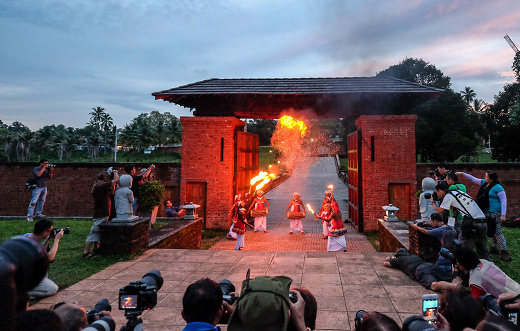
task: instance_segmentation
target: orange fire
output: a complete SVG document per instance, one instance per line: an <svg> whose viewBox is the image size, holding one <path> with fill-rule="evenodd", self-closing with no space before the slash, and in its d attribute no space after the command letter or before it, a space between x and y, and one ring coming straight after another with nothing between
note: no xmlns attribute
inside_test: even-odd
<svg viewBox="0 0 520 331"><path fill-rule="evenodd" d="M334 188L334 187L332 184L328 186L328 188L332 193Z"/></svg>
<svg viewBox="0 0 520 331"><path fill-rule="evenodd" d="M295 128L299 129L301 138L302 137L304 137L306 133L307 127L303 121L293 119L293 117L288 115L283 115L279 120L281 126L289 129L293 129Z"/></svg>
<svg viewBox="0 0 520 331"><path fill-rule="evenodd" d="M314 210L311 208L310 204L308 204L306 205L308 209L311 213L315 214Z"/></svg>
<svg viewBox="0 0 520 331"><path fill-rule="evenodd" d="M264 186L272 179L276 178L276 175L274 174L268 174L267 172L261 171L258 176L253 177L250 181L250 185L254 185L256 183L261 182L257 185L256 186L256 190L258 190L262 188Z"/></svg>

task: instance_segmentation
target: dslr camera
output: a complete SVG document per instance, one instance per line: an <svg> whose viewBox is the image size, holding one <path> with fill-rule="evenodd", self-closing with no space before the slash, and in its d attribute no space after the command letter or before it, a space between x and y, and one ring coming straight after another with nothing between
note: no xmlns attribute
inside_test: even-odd
<svg viewBox="0 0 520 331"><path fill-rule="evenodd" d="M222 291L223 296L223 300L227 302L228 304L232 305L239 298L232 295L230 293L235 292L235 287L232 283L232 282L227 279L223 279L217 284L219 284ZM218 323L221 324L227 324L231 315L226 309L224 313Z"/></svg>
<svg viewBox="0 0 520 331"><path fill-rule="evenodd" d="M66 227L62 229L60 228L54 228L52 229L50 234L50 238L55 238L55 237L59 232L63 231L64 235L69 234L70 232L70 228L68 227Z"/></svg>
<svg viewBox="0 0 520 331"><path fill-rule="evenodd" d="M438 196L436 191L434 191L434 192L430 194L431 193L425 193L424 196L425 199L429 199L433 197L433 200L436 201L441 201L441 200Z"/></svg>
<svg viewBox="0 0 520 331"><path fill-rule="evenodd" d="M144 275L141 280L132 282L123 287L119 291L119 309L125 311L125 316L128 320L126 325L121 328L122 331L142 330L142 319L137 317L145 310L149 310L155 307L157 303L157 293L163 285L163 279L159 270L152 270Z"/></svg>
<svg viewBox="0 0 520 331"><path fill-rule="evenodd" d="M111 311L111 306L106 298L101 300L93 307L95 308L86 311L87 315L88 325L92 324L96 320L96 316L98 316L101 311Z"/></svg>
<svg viewBox="0 0 520 331"><path fill-rule="evenodd" d="M492 295L488 293L483 296L479 297L479 301L481 302L485 309L494 314L501 317L505 318L516 325L519 325L518 321L518 317L520 310L518 309L510 309L504 307L508 304L514 303L514 301L520 298L520 294L513 298L506 300L502 301L500 305L498 305L497 298Z"/></svg>

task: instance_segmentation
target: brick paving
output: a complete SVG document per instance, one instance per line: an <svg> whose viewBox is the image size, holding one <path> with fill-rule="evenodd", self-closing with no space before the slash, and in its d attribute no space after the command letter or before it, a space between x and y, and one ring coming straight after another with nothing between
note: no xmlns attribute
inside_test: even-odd
<svg viewBox="0 0 520 331"><path fill-rule="evenodd" d="M227 278L239 289L247 271L250 267L252 277L263 275L273 276L284 275L292 278L294 287L306 287L316 296L318 304L317 330L355 330L354 323L355 313L359 310L378 311L391 317L401 324L407 316L420 313L422 295L430 292L398 270L385 268L382 264L388 253L375 252L371 245L351 228L347 238L348 252L326 252L326 240L321 239L320 223L309 217L304 220L305 234L288 234L289 228L288 221L283 216L293 192L297 190L301 193L303 201L318 209L326 186L332 183L343 214L346 215L346 203L340 199L346 198L346 187L337 178L328 158L310 168L318 171L305 177L303 172L298 173L267 195L271 204L271 213L268 218L268 233L257 233L247 232L245 250L233 251L234 241L222 240L211 250L149 250L135 260L117 263L94 275L66 289L59 291L55 296L44 299L30 308L46 308L61 301L76 303L91 309L101 298L108 298L113 308L112 314L119 330L126 322L123 312L117 309L118 290L130 282L141 279L144 274L153 269L160 270L165 282L158 293L158 302L155 308L142 314L144 329L157 331L182 330L185 325L181 315L183 293L189 284L203 277L208 277L216 281Z"/></svg>
<svg viewBox="0 0 520 331"><path fill-rule="evenodd" d="M322 225L311 213L307 212L306 217L302 220L305 234L301 235L298 231L293 234L289 234L289 221L285 214L289 201L293 198L292 194L296 191L300 193L302 201L306 204L310 204L313 209L318 213L324 196L324 192L330 184L334 185L334 194L339 205L344 219L348 219L348 206L346 201L348 197L348 187L337 177L333 157L321 157L317 159L311 158L306 159L301 167L295 171L293 175L283 183L272 190L265 195L271 205L267 219L268 233L259 232L255 233L248 228L245 237L245 245L244 250L271 251L305 251L310 252L327 251L327 241L322 238ZM376 252L371 244L348 223L344 222L348 230L347 238L347 251L352 252ZM215 250L234 250L235 240L223 239L210 249Z"/></svg>

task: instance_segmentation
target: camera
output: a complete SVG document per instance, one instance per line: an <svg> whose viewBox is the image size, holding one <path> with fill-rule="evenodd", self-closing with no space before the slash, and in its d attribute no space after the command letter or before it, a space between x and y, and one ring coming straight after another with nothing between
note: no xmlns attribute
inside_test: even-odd
<svg viewBox="0 0 520 331"><path fill-rule="evenodd" d="M418 220L413 223L419 227L426 229L426 230L430 230L434 228L432 225L426 222L425 222Z"/></svg>
<svg viewBox="0 0 520 331"><path fill-rule="evenodd" d="M222 279L218 284L220 285L223 295L223 300L232 305L238 298L233 295L230 295L230 293L235 292L235 286L227 279Z"/></svg>
<svg viewBox="0 0 520 331"><path fill-rule="evenodd" d="M54 168L57 166L54 164L50 164L49 162L48 167L49 168Z"/></svg>
<svg viewBox="0 0 520 331"><path fill-rule="evenodd" d="M88 325L92 324L96 319L96 315L97 317L101 311L111 311L111 307L107 299L102 299L93 307L95 308L86 311L87 315Z"/></svg>
<svg viewBox="0 0 520 331"><path fill-rule="evenodd" d="M440 255L445 258L449 260L454 264L456 264L456 259L454 254L447 249L443 247L442 247L439 252L439 256Z"/></svg>
<svg viewBox="0 0 520 331"><path fill-rule="evenodd" d="M440 177L443 175L439 172L438 168L433 169L435 170L430 170L429 173L430 177L431 176L435 175L436 177Z"/></svg>
<svg viewBox="0 0 520 331"><path fill-rule="evenodd" d="M50 234L50 238L55 238L55 237L59 232L63 231L64 235L71 233L70 232L70 228L68 227L66 227L62 229L58 228L54 228L52 229Z"/></svg>
<svg viewBox="0 0 520 331"><path fill-rule="evenodd" d="M145 274L141 280L132 282L123 287L119 291L119 310L125 310L125 317L127 312L148 310L155 307L157 303L157 292L162 287L163 279L158 270L151 270L149 273Z"/></svg>
<svg viewBox="0 0 520 331"><path fill-rule="evenodd" d="M229 304L232 305L238 298L233 295L229 294L236 291L235 290L235 286L227 279L223 279L218 283L222 291L223 297L223 301L225 301ZM231 315L226 309L223 314L219 321L219 324L227 324Z"/></svg>
<svg viewBox="0 0 520 331"><path fill-rule="evenodd" d="M145 310L149 310L155 307L157 303L157 293L163 285L163 279L159 270L152 270L144 275L141 280L132 282L123 287L119 291L119 309L125 311L125 316L128 320L125 326L121 327L121 331L142 330L142 319L137 317Z"/></svg>
<svg viewBox="0 0 520 331"><path fill-rule="evenodd" d="M409 317L403 322L402 330L405 331L436 331L437 329L430 323L422 317L417 315L413 315Z"/></svg>
<svg viewBox="0 0 520 331"><path fill-rule="evenodd" d="M519 309L508 309L504 306L512 303L520 297L520 295L510 299L502 301L499 307L497 298L490 294L486 294L483 296L479 297L479 301L481 302L485 309L498 316L504 317L505 318L516 325L518 325L518 315L520 311Z"/></svg>
<svg viewBox="0 0 520 331"><path fill-rule="evenodd" d="M298 300L297 296L294 292L290 291L292 292L289 292L289 298L292 303L296 303Z"/></svg>
<svg viewBox="0 0 520 331"><path fill-rule="evenodd" d="M429 199L433 197L433 200L436 201L441 201L441 200L438 196L437 192L432 192L434 193L425 193L424 196L425 199Z"/></svg>

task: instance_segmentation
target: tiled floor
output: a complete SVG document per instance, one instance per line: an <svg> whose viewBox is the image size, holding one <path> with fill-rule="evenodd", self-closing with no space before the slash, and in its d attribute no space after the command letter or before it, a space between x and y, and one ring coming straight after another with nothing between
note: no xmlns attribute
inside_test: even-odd
<svg viewBox="0 0 520 331"><path fill-rule="evenodd" d="M45 308L60 301L75 302L88 308L93 306L102 298L108 298L113 308L113 313L118 329L125 323L124 313L117 309L118 289L132 281L138 280L151 269L159 269L164 280L164 284L158 293L158 303L155 308L142 314L144 327L149 330L159 331L168 330L181 330L185 324L181 317L182 296L187 286L194 281L207 276L216 281L228 279L239 289L249 267L252 276L267 275L273 276L284 275L292 278L294 287L302 286L308 289L316 296L318 303L317 325L319 330L354 330L353 318L357 310L377 311L387 314L400 322L410 315L419 313L422 294L430 293L399 271L383 267L382 262L389 253L298 252L285 252L193 250L149 250L137 260L118 263L60 292L56 295L42 300L31 308Z"/></svg>

